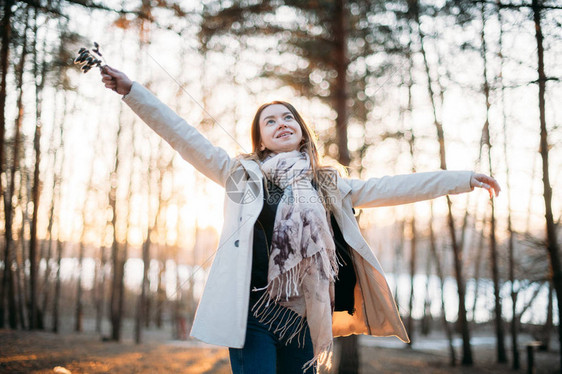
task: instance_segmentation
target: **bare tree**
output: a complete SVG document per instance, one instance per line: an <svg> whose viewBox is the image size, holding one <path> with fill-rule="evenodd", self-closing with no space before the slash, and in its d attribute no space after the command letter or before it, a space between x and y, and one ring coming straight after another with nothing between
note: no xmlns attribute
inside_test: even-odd
<svg viewBox="0 0 562 374"><path fill-rule="evenodd" d="M105 245L101 245L99 249L100 258L96 265L94 288L94 302L96 314L95 317L95 330L98 334L102 332L102 319L104 314L106 279L106 273L105 269L107 261L107 257L106 255L107 249Z"/></svg>
<svg viewBox="0 0 562 374"><path fill-rule="evenodd" d="M415 208L412 206L411 216L409 221L410 251L410 284L409 309L409 314L407 322L407 328L410 339L409 346L411 347L414 328L413 312L414 294L414 281L416 272L417 260L417 243L416 220L416 215ZM406 135L408 143L412 166L411 167L411 172L416 173L415 160L415 137L412 129L410 129ZM410 81L408 84L408 112L412 113L413 108L411 91L413 83L412 75L411 71L413 67L411 63L410 70Z"/></svg>
<svg viewBox="0 0 562 374"><path fill-rule="evenodd" d="M163 310L166 300L166 281L165 277L167 270L167 261L170 255L170 252L166 242L166 243L158 248L158 256L159 269L157 291L156 296L155 321L158 328L162 328L163 318ZM173 156L168 160L167 164L164 164L165 160L163 148L159 150L159 163L160 177L158 178L159 204L161 207L159 210L159 214L157 217L157 223L158 231L166 235L167 230L166 226L167 222L166 217L166 213L169 203L170 197L164 198L164 188L163 184L165 176L173 173Z"/></svg>
<svg viewBox="0 0 562 374"><path fill-rule="evenodd" d="M517 371L520 367L520 361L518 343L518 327L516 315L517 297L517 293L515 287L515 275L514 271L515 265L515 235L512 224L512 214L510 172L510 165L507 148L508 140L508 133L506 108L505 87L503 79L504 75L504 52L503 48L504 34L504 23L500 7L496 11L499 27L498 41L499 55L499 73L497 78L500 86L500 90L502 109L503 150L503 154L505 162L505 179L507 199L507 218L508 244L509 278L511 289L512 315L510 326L511 336L512 360L512 368Z"/></svg>
<svg viewBox="0 0 562 374"><path fill-rule="evenodd" d="M23 121L24 112L23 99L23 75L25 67L25 61L28 53L27 38L27 34L29 27L29 9L25 9L25 26L22 34L23 42L20 57L16 69L16 83L18 88L17 109L17 114L15 124L15 131L13 143L12 160L8 181L8 187L4 192L4 221L5 225L4 272L2 282L2 287L1 310L4 311L4 291L7 290L8 312L9 324L11 328L17 328L17 319L15 287L16 280L12 268L15 254L12 253L14 246L14 241L12 227L14 208L12 202L12 198L15 192L15 184L16 174L19 164L19 158L21 151L21 128ZM2 324L5 319L2 312Z"/></svg>
<svg viewBox="0 0 562 374"><path fill-rule="evenodd" d="M123 127L120 112L118 128L116 136L114 164L110 179L110 188L108 196L109 205L112 212L111 221L112 233L113 237L111 254L112 264L112 276L110 306L110 317L112 328L111 339L115 341L121 341L122 318L121 301L124 296L122 290L122 285L124 273L124 260L122 257L120 247L117 236L117 192L118 176L120 169L120 145Z"/></svg>
<svg viewBox="0 0 562 374"><path fill-rule="evenodd" d="M93 208L87 203L93 193L93 186L94 166L92 162L90 166L87 188L82 209L82 223L81 232L79 240L79 248L77 274L76 296L75 305L75 325L74 330L77 332L81 332L83 323L83 296L82 298L83 290L83 263L85 248L85 243L87 231L90 229L91 223L91 215L89 209Z"/></svg>
<svg viewBox="0 0 562 374"><path fill-rule="evenodd" d="M491 212L490 213L490 261L492 276L494 287L494 301L495 323L496 341L497 361L500 363L507 363L507 357L505 347L501 300L497 251L496 234L496 229L495 206L493 198L491 196L490 201ZM488 77L488 68L487 47L485 29L487 20L485 3L481 3L481 20L482 24L480 36L481 36L481 46L480 50L483 63L483 91L485 98L485 121L482 132L481 145L485 145L487 150L489 170L489 175L493 176L491 143L489 127L490 127L489 117L490 107L490 85Z"/></svg>
<svg viewBox="0 0 562 374"><path fill-rule="evenodd" d="M482 256L484 251L485 237L485 227L488 220L486 213L482 218L482 228L479 230L475 230L475 234L478 235L478 241L476 247L476 254L473 265L474 267L473 277L475 285L474 288L474 294L472 308L472 320L475 321L477 303L478 301L479 293L480 277L482 265Z"/></svg>
<svg viewBox="0 0 562 374"><path fill-rule="evenodd" d="M559 248L556 231L556 225L554 221L552 209L552 190L550 182L549 163L549 154L548 131L546 123L546 105L545 101L546 91L546 76L544 66L544 52L542 26L542 0L532 0L533 17L535 26L535 34L537 45L537 56L538 64L537 68L539 93L540 145L540 152L542 160L542 166L543 194L545 205L546 241L546 248L549 256L552 275L553 284L557 294L558 310L558 314L559 320L562 320L562 268L559 256ZM560 344L562 344L562 327L558 331ZM560 355L560 370L562 373L562 349Z"/></svg>
<svg viewBox="0 0 562 374"><path fill-rule="evenodd" d="M64 244L61 240L61 233L62 223L61 216L57 215L57 225L58 231L56 243L56 263L57 269L55 277L55 290L53 300L53 309L52 313L53 317L53 323L52 332L59 332L59 312L61 288L61 264L64 248ZM68 110L66 95L63 95L63 112L60 124L60 144L61 156L59 164L55 163L55 166L53 186L57 186L53 190L53 205L58 203L60 206L62 191L61 182L66 159L66 152L64 152L64 125Z"/></svg>
<svg viewBox="0 0 562 374"><path fill-rule="evenodd" d="M12 18L12 12L13 0L4 1L2 21L1 22L2 32L0 52L0 66L1 70L0 87L0 176L4 171L4 147L6 123L5 114L6 110L7 82L7 73L10 65L9 62L10 42L12 30L11 22ZM5 303L6 289L9 279L9 269L8 265L10 256L7 245L4 248L4 264L2 278L2 282L0 285L0 328L3 328L5 323ZM4 188L0 180L0 196L4 195Z"/></svg>
<svg viewBox="0 0 562 374"><path fill-rule="evenodd" d="M349 62L347 54L347 12L345 0L336 0L334 4L334 16L333 29L335 54L334 59L337 76L334 89L335 110L338 114L336 120L336 140L338 147L338 162L344 166L348 166L351 160L347 143L348 142L347 131L348 116L347 105L348 98L347 79L347 73ZM359 353L357 335L349 335L351 336L339 338L340 342L340 358L338 370L340 374L351 374L358 373L359 369Z"/></svg>
<svg viewBox="0 0 562 374"><path fill-rule="evenodd" d="M466 313L465 294L465 283L463 273L462 256L462 252L456 237L455 224L452 208L452 204L451 199L447 195L448 217L448 224L451 244L453 252L455 270L459 300L458 317L463 343L463 350L462 365L473 365L472 350L470 344L470 330L468 324ZM417 29L420 45L420 51L422 55L427 79L427 84L428 94L431 104L432 110L439 146L440 167L443 171L447 169L446 161L445 140L443 127L437 116L437 109L428 59L424 44L425 36L421 28L419 0L413 0L409 2L409 11L417 25Z"/></svg>
<svg viewBox="0 0 562 374"><path fill-rule="evenodd" d="M55 283L55 289L53 305L53 324L52 331L56 333L60 332L59 331L60 319L60 310L61 288L61 267L62 259L64 248L64 244L60 238L60 231L59 233L59 237L57 237L57 248L56 246L57 254L57 267ZM59 220L59 229L60 227L60 218Z"/></svg>
<svg viewBox="0 0 562 374"><path fill-rule="evenodd" d="M38 215L40 200L40 187L41 183L40 176L41 151L40 142L41 138L42 110L42 97L47 71L47 65L45 59L40 63L36 45L38 34L38 27L37 23L38 11L35 9L34 32L34 65L35 87L35 112L36 122L34 140L33 142L35 155L34 162L33 183L31 199L33 203L33 211L31 220L29 250L30 272L30 328L33 329L43 326L41 312L38 307L38 286L37 282L38 272L38 239L37 235ZM45 50L45 38L42 49Z"/></svg>
<svg viewBox="0 0 562 374"><path fill-rule="evenodd" d="M144 265L142 286L137 312L137 318L135 328L135 340L137 344L141 342L141 325L149 320L149 310L147 306L148 282L148 272L150 264L150 250L152 243L152 237L157 233L159 217L161 216L162 206L164 206L162 192L163 190L162 185L165 169L160 170L156 183L156 191L154 191L158 197L156 211L152 214L150 207L150 199L152 191L151 171L152 167L149 167L148 174L148 182L149 210L148 208L149 224L145 241L143 242L142 251L143 261ZM151 154L155 165L157 158L156 154L161 153L162 149L162 140L159 140L159 145L156 151Z"/></svg>
<svg viewBox="0 0 562 374"><path fill-rule="evenodd" d="M437 245L435 235L433 228L434 215L433 214L433 202L430 200L430 212L429 231L430 251L435 263L436 272L440 282L441 296L441 309L443 326L447 336L450 356L450 366L456 366L456 355L453 343L453 336L450 325L447 320L446 315L446 311L444 287L444 277L442 267L442 263L437 249Z"/></svg>

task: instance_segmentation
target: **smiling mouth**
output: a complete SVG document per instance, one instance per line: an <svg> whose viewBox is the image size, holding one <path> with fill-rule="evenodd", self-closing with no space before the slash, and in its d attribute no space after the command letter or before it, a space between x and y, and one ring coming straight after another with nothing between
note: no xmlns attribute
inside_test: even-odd
<svg viewBox="0 0 562 374"><path fill-rule="evenodd" d="M292 132L286 132L282 133L275 138L283 138L289 136L293 134Z"/></svg>

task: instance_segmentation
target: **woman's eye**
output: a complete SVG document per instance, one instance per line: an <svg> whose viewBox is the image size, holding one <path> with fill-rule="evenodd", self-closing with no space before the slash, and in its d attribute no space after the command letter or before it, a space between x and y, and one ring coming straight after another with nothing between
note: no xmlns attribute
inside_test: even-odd
<svg viewBox="0 0 562 374"><path fill-rule="evenodd" d="M287 115L286 117L285 115L285 120L293 120L293 116L291 115Z"/></svg>
<svg viewBox="0 0 562 374"><path fill-rule="evenodd" d="M269 120L265 123L268 125L270 124L274 124L276 122L273 120Z"/></svg>

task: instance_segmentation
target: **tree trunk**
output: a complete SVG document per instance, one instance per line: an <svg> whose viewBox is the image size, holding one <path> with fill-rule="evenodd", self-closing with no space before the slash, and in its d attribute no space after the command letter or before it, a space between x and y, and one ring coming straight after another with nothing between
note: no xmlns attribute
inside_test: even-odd
<svg viewBox="0 0 562 374"><path fill-rule="evenodd" d="M120 259L118 267L118 272L120 275L117 281L118 294L117 307L117 313L119 317L120 325L125 313L125 302L126 292L124 279L125 273L125 266L128 259L128 255L129 243L127 238L125 238L125 241L122 246ZM127 214L127 228L125 232L129 233L129 215L130 209Z"/></svg>
<svg viewBox="0 0 562 374"><path fill-rule="evenodd" d="M335 69L337 74L336 83L333 92L337 116L336 121L336 140L338 147L338 162L347 167L351 161L347 143L348 139L347 134L347 121L348 117L347 108L348 93L347 86L347 71L348 67L347 46L347 21L345 0L336 0L334 6L333 30L334 44L334 57Z"/></svg>
<svg viewBox="0 0 562 374"><path fill-rule="evenodd" d="M24 329L28 328L30 324L30 316L29 281L29 272L25 271L25 265L29 263L25 245L25 231L26 227L29 222L27 209L22 209L27 203L23 196L30 196L29 176L27 168L25 168L24 163L20 163L19 170L20 180L18 184L17 198L14 191L13 196L18 203L14 208L13 213L15 217L17 206L21 216L20 220L21 224L17 231L19 236L14 237L14 261L13 265L14 271L14 280L15 300L18 323Z"/></svg>
<svg viewBox="0 0 562 374"><path fill-rule="evenodd" d="M543 343L546 347L546 350L548 350L550 345L551 331L555 330L554 329L553 314L553 286L551 280L548 284L548 296L547 315L543 331L545 332L543 334L544 338Z"/></svg>
<svg viewBox="0 0 562 374"><path fill-rule="evenodd" d="M502 313L502 306L500 292L500 285L498 264L497 247L495 233L495 208L493 200L492 198L490 202L491 207L490 228L490 255L491 259L492 275L494 286L494 294L495 324L496 340L497 362L500 363L507 363L507 354L506 354L503 322Z"/></svg>
<svg viewBox="0 0 562 374"><path fill-rule="evenodd" d="M435 236L433 229L433 202L430 201L430 213L429 230L430 250L435 262L435 266L438 277L440 281L441 297L442 319L444 328L448 341L450 357L450 366L456 366L456 354L455 349L453 343L453 337L450 325L447 320L445 311L446 313L444 286L444 278L440 259L439 255L437 251L437 246Z"/></svg>
<svg viewBox="0 0 562 374"><path fill-rule="evenodd" d="M552 205L552 189L550 184L548 132L546 124L545 96L546 90L546 77L544 69L544 55L543 38L541 24L541 12L542 0L533 0L532 3L537 45L538 69L539 102L540 124L540 152L542 160L543 182L545 207L546 235L547 251L549 255L550 263L552 271L552 279L557 296L558 310L558 320L562 322L562 270L560 262L558 245L556 231L556 226L553 218ZM559 341L562 346L562 328L558 328ZM560 372L562 372L562 350L560 350Z"/></svg>
<svg viewBox="0 0 562 374"><path fill-rule="evenodd" d="M83 279L83 263L86 235L91 224L90 220L91 212L86 210L91 207L88 204L89 197L94 193L94 163L90 167L87 187L85 195L84 202L82 209L82 225L79 243L78 276L77 283L75 311L75 332L82 332L83 318L83 287L82 283ZM98 126L98 136L95 138L99 138L99 128L102 126Z"/></svg>
<svg viewBox="0 0 562 374"><path fill-rule="evenodd" d="M484 228L486 224L487 220L486 213L483 218L482 224L482 228L479 232L479 238L477 248L476 257L474 263L474 277L473 275L475 285L474 294L474 298L472 308L472 320L475 321L476 310L479 293L480 275L480 271L482 264L482 256L484 249L484 245L485 237Z"/></svg>
<svg viewBox="0 0 562 374"><path fill-rule="evenodd" d="M40 68L38 57L37 48L34 48L34 58L35 62L34 73L36 83L35 87L36 109L36 122L34 140L34 151L35 155L34 166L32 194L33 208L30 231L30 245L29 250L30 272L30 302L31 306L30 317L30 329L35 329L42 326L42 314L38 309L38 286L37 282L38 272L38 240L37 235L38 215L40 200L40 173L41 151L40 144L41 136L42 94L44 86L46 73L46 63L43 61ZM35 10L34 39L34 47L36 47L37 34L37 10Z"/></svg>
<svg viewBox="0 0 562 374"><path fill-rule="evenodd" d="M395 229L397 236L395 243L393 261L393 271L395 282L395 288L393 293L395 298L396 304L401 315L402 315L399 307L401 304L398 299L399 278L402 267L401 260L403 258L404 246L404 235L405 223L403 219L402 220L394 224Z"/></svg>
<svg viewBox="0 0 562 374"><path fill-rule="evenodd" d="M148 318L147 313L147 305L148 279L148 273L150 261L150 230L146 239L142 246L143 270L143 276L141 286L141 293L138 299L137 306L135 325L135 342L139 345L142 341L142 328L144 321Z"/></svg>
<svg viewBox="0 0 562 374"><path fill-rule="evenodd" d="M23 101L23 74L25 66L25 60L27 56L27 32L29 28L29 10L26 10L25 27L23 34L23 39L22 52L16 70L16 83L19 89L17 101L17 115L15 123L15 128L12 163L10 172L9 185L4 194L4 209L5 215L4 219L5 227L5 262L2 289L8 288L8 315L10 328L17 329L17 317L15 285L16 279L12 269L12 265L14 261L15 254L11 252L15 249L12 227L14 211L14 207L12 203L12 198L15 192L15 175L19 165L19 160L21 137L21 128L23 121L24 112Z"/></svg>
<svg viewBox="0 0 562 374"><path fill-rule="evenodd" d="M2 23L2 43L0 49L0 66L1 70L0 93L0 176L4 172L4 143L6 123L5 122L5 113L7 90L6 91L7 79L7 72L9 68L9 49L11 34L11 21L13 0L5 0L4 5ZM9 267L5 265L2 275L2 282L0 286L0 328L4 328L5 322L5 304L6 288L8 284L9 276ZM6 245L4 248L4 264L9 264L9 253ZM0 180L0 197L4 192L2 184Z"/></svg>
<svg viewBox="0 0 562 374"><path fill-rule="evenodd" d="M334 95L335 109L337 114L336 123L336 140L338 147L338 162L344 166L348 166L351 160L347 143L348 139L347 134L347 118L348 120L347 105L348 94L347 85L347 70L348 66L347 49L347 33L346 0L335 0L334 8L333 28L335 61L335 69L337 74L336 83L332 95ZM359 372L359 360L358 341L357 336L351 335L351 336L339 338L341 347L340 351L339 374L350 374Z"/></svg>
<svg viewBox="0 0 562 374"><path fill-rule="evenodd" d="M459 298L458 319L463 342L463 351L462 364L469 366L473 364L472 351L470 344L470 332L466 315L465 292L465 283L462 269L463 267L462 252L456 237L454 217L452 211L452 203L448 195L447 197L448 215L448 224L450 237L454 258L454 264ZM420 42L420 51L423 58L427 80L427 87L433 113L434 123L437 133L437 137L439 144L440 167L443 171L447 169L446 160L445 141L443 128L437 117L437 111L432 84L432 80L428 61L424 45L424 35L421 29L421 24L419 16L419 1L415 0L412 5L412 10L417 24L417 28Z"/></svg>
<svg viewBox="0 0 562 374"><path fill-rule="evenodd" d="M139 302L139 310L137 315L136 338L137 344L141 342L141 326L144 321L146 327L148 327L150 311L150 300L148 296L149 290L148 272L150 264L150 251L153 233L157 231L159 218L161 214L163 194L162 181L163 183L164 172L163 168L159 168L160 172L155 186L157 191L153 191L151 178L152 172L151 173L152 167L148 167L148 192L149 200L153 192L158 192L158 200L155 214L151 214L150 203L148 209L150 221L145 242L143 244L143 253L142 251L144 265L141 295ZM162 141L160 140L157 150L151 154L151 159L153 159L155 164L157 164L155 154L161 154ZM142 313L139 312L142 308Z"/></svg>
<svg viewBox="0 0 562 374"><path fill-rule="evenodd" d="M111 286L110 311L111 322L112 328L111 339L115 341L121 341L122 314L120 308L120 300L123 296L121 290L120 283L124 275L123 266L120 255L119 244L117 237L117 191L120 151L119 153L122 129L121 115L119 115L119 122L116 140L114 167L110 177L111 183L109 194L109 203L112 213L112 217L111 224L113 233L112 250L111 259L112 257L112 272L113 274Z"/></svg>
<svg viewBox="0 0 562 374"><path fill-rule="evenodd" d="M95 330L98 334L102 332L102 318L104 314L105 296L105 279L106 251L106 247L102 245L100 249L100 257L99 270L96 276L96 298L95 303L96 315Z"/></svg>
<svg viewBox="0 0 562 374"><path fill-rule="evenodd" d="M63 249L63 244L60 239L61 235L61 218L59 214L57 221L58 230L56 243L57 261L57 269L55 281L55 290L53 302L53 325L52 329L54 333L59 331L59 311L60 299L61 281L60 274ZM56 170L54 178L53 186L57 186L56 190L53 188L53 206L57 203L60 205L62 192L61 181L63 173L65 161L64 142L64 125L68 110L66 96L63 96L63 114L60 123L60 152L62 152L61 159L59 165L55 164L55 170Z"/></svg>
<svg viewBox="0 0 562 374"><path fill-rule="evenodd" d="M63 251L63 244L59 238L57 238L57 268L55 286L55 292L53 306L53 327L52 331L58 334L59 330L60 316L59 316L61 288L61 263ZM59 228L60 226L60 219L59 221Z"/></svg>
<svg viewBox="0 0 562 374"><path fill-rule="evenodd" d="M179 251L176 244L174 247L175 273L175 287L174 318L174 322L173 337L178 340L184 340L186 337L186 333L184 329L185 325L185 318L182 314L182 294L181 289L182 285L180 279L179 272L180 274L179 268L180 264L179 257ZM178 213L177 227L179 227L180 223L179 215ZM174 185L173 181L171 185Z"/></svg>
<svg viewBox="0 0 562 374"><path fill-rule="evenodd" d="M118 287L118 297L117 306L119 315L123 316L125 312L125 286L124 282L125 266L128 259L129 242L128 241L128 234L130 230L132 206L133 204L133 177L135 173L134 162L137 156L136 153L135 142L134 121L130 129L131 133L131 144L133 148L129 178L126 186L124 187L127 192L127 202L128 200L127 210L125 216L125 236L123 245L121 250L122 252L118 272L121 274L118 280L117 289ZM120 111L119 117L120 119L120 123L122 123L122 111Z"/></svg>
<svg viewBox="0 0 562 374"><path fill-rule="evenodd" d="M416 263L416 247L415 222L415 209L409 222L410 230L410 237L411 235L410 246L411 251L410 254L410 284L409 307L409 314L407 322L407 330L410 338L409 347L413 342L413 336L414 322L412 314L413 309L414 293L414 282Z"/></svg>
<svg viewBox="0 0 562 374"><path fill-rule="evenodd" d="M166 298L165 287L166 260L164 259L162 253L159 262L158 287L157 288L155 315L155 323L158 328L161 328L163 323L163 309ZM162 249L159 250L162 251Z"/></svg>
<svg viewBox="0 0 562 374"><path fill-rule="evenodd" d="M21 215L21 223L19 231L19 237L14 238L14 280L15 300L18 319L18 323L23 329L27 329L30 324L30 319L28 283L28 272L25 271L25 264L28 263L26 256L25 243L25 231L28 221L27 210L22 208L26 203L24 200L24 194L30 195L28 186L29 180L29 176L26 169L19 171L21 176L16 201L20 202L20 207L19 211ZM14 214L15 216L15 207Z"/></svg>
<svg viewBox="0 0 562 374"><path fill-rule="evenodd" d="M338 338L340 342L340 356L337 374L355 374L359 372L358 338L358 335L348 335L350 336L342 337Z"/></svg>
<svg viewBox="0 0 562 374"><path fill-rule="evenodd" d="M496 232L495 207L493 197L490 200L491 211L490 220L490 261L493 284L494 284L494 304L497 363L507 363L507 357L505 347L501 300L497 250L496 237ZM486 7L485 3L481 3L481 19L482 23L481 34L481 55L483 62L483 88L485 99L486 112L485 121L482 132L481 145L486 145L488 155L489 175L493 177L491 147L489 114L491 105L490 102L490 87L487 72L487 47L485 35L486 19Z"/></svg>
<svg viewBox="0 0 562 374"><path fill-rule="evenodd" d="M512 316L510 325L512 356L512 370L519 370L520 366L520 360L518 342L518 326L516 306L517 306L517 292L515 288L515 250L514 246L515 240L515 236L512 225L512 214L510 172L509 160L507 148L508 139L506 106L505 91L505 85L503 84L504 68L503 43L503 22L500 5L498 1L497 17L499 26L499 39L498 39L500 63L498 81L499 79L502 108L502 125L504 142L503 143L503 151L506 169L505 180L507 199L507 205L508 213L507 217L508 245L508 269L511 292L512 312Z"/></svg>
<svg viewBox="0 0 562 374"><path fill-rule="evenodd" d="M416 222L415 218L416 214L415 207L412 205L412 214L410 222L410 247L411 251L410 256L410 285L409 308L409 314L407 324L407 328L410 339L409 346L410 348L413 342L414 324L413 313L414 295L415 291L414 284L416 270L417 256L417 243ZM410 131L410 136L408 140L410 155L412 162L412 166L411 170L413 174L416 172L414 153L415 145L415 138L413 132L413 128ZM409 94L408 107L410 114L413 110L411 96L411 86L413 82L411 75L408 89ZM409 73L411 74L411 68Z"/></svg>
<svg viewBox="0 0 562 374"><path fill-rule="evenodd" d="M82 332L83 303L82 296L83 292L82 281L83 268L84 248L84 235L80 235L82 236L79 245L79 249L78 266L76 270L78 273L76 293L75 308L75 321L74 332ZM85 225L85 223L82 224Z"/></svg>
<svg viewBox="0 0 562 374"><path fill-rule="evenodd" d="M432 323L431 306L430 286L431 264L431 256L427 256L426 261L426 268L425 272L426 276L425 289L425 293L423 310L423 314L421 322L421 334L425 336L429 335L432 326L431 321Z"/></svg>
<svg viewBox="0 0 562 374"><path fill-rule="evenodd" d="M24 257L25 253L23 249L22 240L18 240L18 244L15 250L14 260L15 262L15 269L13 273L14 279L14 283L15 299L18 323L21 328L27 329L29 325L29 318L26 318L27 306L27 297L28 293L26 289L26 279L24 265L26 262ZM22 222L25 222L25 217L22 217ZM22 225L22 229L26 226ZM24 236L20 234L22 239Z"/></svg>
<svg viewBox="0 0 562 374"><path fill-rule="evenodd" d="M151 201L152 183L151 179L152 171L152 167L151 162L153 158L154 152L151 152L150 157L149 165L147 169L147 180L146 182L148 187L147 194L147 204L148 220L149 222L147 230L146 238L142 245L143 275L141 283L141 293L137 301L137 307L135 319L135 340L136 344L140 344L142 341L142 330L143 326L149 318L147 296L149 290L148 277L148 273L150 265L150 256L151 232L154 226L151 223L151 215L152 211L150 201ZM133 140L134 138L134 128L133 130Z"/></svg>
<svg viewBox="0 0 562 374"><path fill-rule="evenodd" d="M53 265L51 260L53 256L53 237L52 237L54 221L54 215L58 193L58 187L60 184L60 174L58 167L58 162L60 153L63 146L63 138L64 128L63 130L64 117L60 121L60 137L59 144L55 146L55 135L57 128L53 126L49 142L52 148L49 152L52 156L52 163L53 177L51 188L51 198L49 210L47 230L48 240L46 245L47 247L45 259L46 265L44 275L42 282L42 310L47 311L49 306L51 291L51 277L53 269ZM58 107L58 96L59 98L58 91L55 95L55 107ZM56 116L56 111L53 111L53 124L57 123Z"/></svg>

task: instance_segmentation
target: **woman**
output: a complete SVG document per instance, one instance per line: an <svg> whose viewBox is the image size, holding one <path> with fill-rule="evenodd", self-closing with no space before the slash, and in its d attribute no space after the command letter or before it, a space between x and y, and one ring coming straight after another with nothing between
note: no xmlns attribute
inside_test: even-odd
<svg viewBox="0 0 562 374"><path fill-rule="evenodd" d="M191 335L205 342L229 347L233 373L300 373L309 368L315 373L317 364L329 362L333 336L360 334L398 337L405 342L409 340L379 262L362 236L353 209L409 203L444 195L471 191L475 187L484 188L497 196L500 190L498 183L491 177L466 171L444 171L359 180L344 177L333 169L321 165L313 135L294 107L284 102L268 103L259 108L252 124L252 153L232 158L222 149L216 147L138 83L133 83L125 74L106 66L102 71L102 80L107 87L124 96L123 101L189 162L202 173L226 188L224 224L216 255L195 318Z"/></svg>

